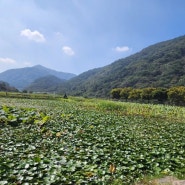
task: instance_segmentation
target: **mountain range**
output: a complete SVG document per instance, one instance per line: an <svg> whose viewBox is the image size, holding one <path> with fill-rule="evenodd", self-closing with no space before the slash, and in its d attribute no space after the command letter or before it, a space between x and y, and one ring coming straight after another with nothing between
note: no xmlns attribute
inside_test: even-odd
<svg viewBox="0 0 185 185"><path fill-rule="evenodd" d="M22 87L26 88L26 87L30 90L46 92L50 92L54 91L62 94L66 93L70 95L93 97L109 97L111 89L121 87L133 87L137 88L150 87L167 87L185 85L185 36L181 36L170 40L161 42L150 46L144 49L137 53L125 58L116 61L104 67L89 70L77 76L70 74L66 80L59 81L60 77L55 74L50 74L39 76L38 73L42 73L37 71L36 74L34 71L35 76L34 80L29 81L30 78L28 74L18 71L13 70L14 73L9 73L9 74L6 79L1 77L8 73L6 72L0 74L0 79L5 81L19 89ZM32 66L33 71L38 68L44 68L43 66ZM16 80L18 73L20 73L19 78L22 73L22 79ZM14 83L10 83L10 81L5 80L10 79L11 76L14 80ZM24 81L23 75L28 81L21 86ZM50 78L52 82L47 88L46 84L50 82ZM12 72L12 70L8 70L8 72ZM45 71L50 70L45 68ZM29 70L27 69L19 69L22 70ZM41 77L43 79L37 79ZM56 80L56 83L53 82ZM47 76L52 75L54 76Z"/></svg>
<svg viewBox="0 0 185 185"><path fill-rule="evenodd" d="M35 65L37 66L21 68L17 69L11 69L0 73L0 80L8 83L18 89L21 90L25 89L27 87L37 79L43 77L50 75L53 75L60 79L64 80L68 80L76 76L75 74L69 73L60 72L44 67L40 65Z"/></svg>

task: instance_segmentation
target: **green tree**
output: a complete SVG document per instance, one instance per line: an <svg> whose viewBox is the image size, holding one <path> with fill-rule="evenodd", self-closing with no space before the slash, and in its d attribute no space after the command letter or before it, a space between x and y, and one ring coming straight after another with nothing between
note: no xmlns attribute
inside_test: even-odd
<svg viewBox="0 0 185 185"><path fill-rule="evenodd" d="M125 87L124 89L123 87L120 93L121 98L125 99L127 101L130 93L132 90L132 88L130 87Z"/></svg>
<svg viewBox="0 0 185 185"><path fill-rule="evenodd" d="M142 90L140 89L132 89L129 94L129 95L128 99L133 100L137 100L141 99L141 94Z"/></svg>
<svg viewBox="0 0 185 185"><path fill-rule="evenodd" d="M154 99L161 103L164 103L167 99L168 98L167 93L167 89L165 88L157 88L153 91L152 92L152 99Z"/></svg>
<svg viewBox="0 0 185 185"><path fill-rule="evenodd" d="M184 86L181 86L177 87L173 87L169 88L167 93L168 97L168 99L170 102L171 103L177 105L185 105L185 88Z"/></svg>
<svg viewBox="0 0 185 185"><path fill-rule="evenodd" d="M147 88L143 88L141 94L142 101L143 100L147 100L149 102L153 97L152 96L152 92L156 90L156 88L153 88L149 87Z"/></svg>
<svg viewBox="0 0 185 185"><path fill-rule="evenodd" d="M120 99L121 95L120 97L120 93L122 89L123 88L116 88L111 90L111 94L113 99Z"/></svg>

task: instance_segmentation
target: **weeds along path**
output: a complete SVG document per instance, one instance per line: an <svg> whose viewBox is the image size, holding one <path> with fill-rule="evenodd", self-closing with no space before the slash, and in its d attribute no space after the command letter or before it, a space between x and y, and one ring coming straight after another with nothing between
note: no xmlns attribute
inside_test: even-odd
<svg viewBox="0 0 185 185"><path fill-rule="evenodd" d="M179 108L177 113L172 107L158 106L153 107L148 105L133 104L114 102L104 100L77 98L50 100L43 100L11 99L1 98L0 101L0 169L0 184L132 184L147 175L157 176L160 175L174 175L184 179L185 169L185 123L183 115L184 108ZM154 114L151 110L155 110Z"/></svg>

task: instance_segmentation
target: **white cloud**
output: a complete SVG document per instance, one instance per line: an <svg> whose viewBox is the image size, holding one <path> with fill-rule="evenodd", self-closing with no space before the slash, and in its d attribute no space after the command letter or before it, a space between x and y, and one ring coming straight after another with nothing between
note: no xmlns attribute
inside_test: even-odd
<svg viewBox="0 0 185 185"><path fill-rule="evenodd" d="M127 46L123 46L121 47L117 46L115 49L115 51L120 52L126 52L130 50L131 49Z"/></svg>
<svg viewBox="0 0 185 185"><path fill-rule="evenodd" d="M29 40L32 40L36 42L45 42L46 40L44 36L45 35L42 35L39 31L35 30L36 31L32 31L29 29L25 29L21 31L20 35L23 36L27 37Z"/></svg>
<svg viewBox="0 0 185 185"><path fill-rule="evenodd" d="M9 58L0 58L0 72L2 72L12 68L15 68L17 66L17 62L13 59Z"/></svg>
<svg viewBox="0 0 185 185"><path fill-rule="evenodd" d="M62 49L64 53L70 56L73 56L75 53L72 48L68 46L64 46Z"/></svg>
<svg viewBox="0 0 185 185"><path fill-rule="evenodd" d="M15 64L17 62L13 59L9 58L0 58L0 63L9 64Z"/></svg>

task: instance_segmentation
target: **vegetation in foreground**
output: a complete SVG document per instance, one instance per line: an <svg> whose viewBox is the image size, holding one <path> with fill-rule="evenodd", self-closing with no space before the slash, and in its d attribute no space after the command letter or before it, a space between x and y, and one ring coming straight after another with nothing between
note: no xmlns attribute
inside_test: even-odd
<svg viewBox="0 0 185 185"><path fill-rule="evenodd" d="M185 108L160 105L156 105L114 102L103 100L76 98L49 100L40 100L18 98L1 98L0 113L0 153L0 184L105 184L132 184L146 176L173 175L184 179L185 169Z"/></svg>

